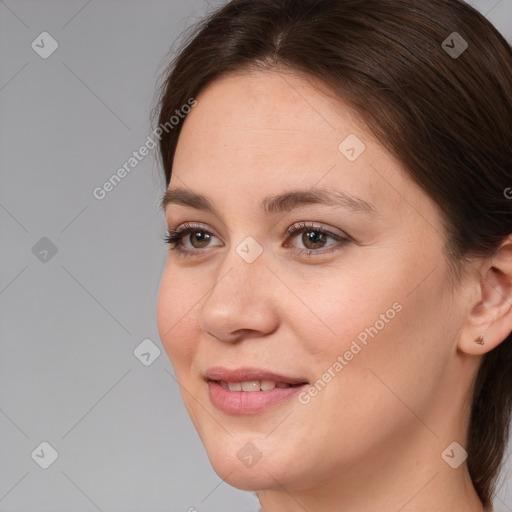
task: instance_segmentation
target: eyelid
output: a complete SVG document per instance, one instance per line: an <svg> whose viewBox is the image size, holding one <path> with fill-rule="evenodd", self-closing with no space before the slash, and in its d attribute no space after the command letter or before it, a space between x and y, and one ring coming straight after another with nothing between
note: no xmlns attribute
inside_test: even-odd
<svg viewBox="0 0 512 512"><path fill-rule="evenodd" d="M309 221L297 221L288 228L284 234L285 238L294 234L301 229L305 229L307 228L320 230L334 237L354 241L354 239L345 232L340 230L339 233L334 232L332 228L321 225L321 224ZM186 222L179 225L174 229L169 229L169 233L174 233L181 232L187 229L195 229L202 230L207 233L215 236L218 238L209 227L200 223Z"/></svg>
<svg viewBox="0 0 512 512"><path fill-rule="evenodd" d="M349 242L356 242L352 238L344 232L336 233L331 229L310 221L299 221L290 226L285 233L286 241L291 237L298 236L301 232L305 232L309 229L318 231L337 241L339 243L326 246L318 250L314 249L302 249L292 246L293 252L300 256L308 255L308 257L325 255L336 250L341 250L340 244L344 245ZM183 239L192 232L199 231L206 233L219 239L212 230L200 223L187 222L179 225L176 229L169 229L164 241L169 244L175 244L169 250L175 251L182 256L199 256L211 247L220 247L218 246L210 246L200 249L191 249L183 247ZM290 247L290 245L286 245L283 247Z"/></svg>
<svg viewBox="0 0 512 512"><path fill-rule="evenodd" d="M192 232L199 231L212 236L220 240L220 239L211 229L200 223L187 222L180 225L174 229L169 228L167 234L164 238L164 242L171 244L170 238L180 238L175 243L174 247L170 247L171 250L175 249L183 253L191 253L205 251L202 249L193 249L183 248L183 239ZM217 245L212 247L218 247ZM207 250L210 247L206 247Z"/></svg>
<svg viewBox="0 0 512 512"><path fill-rule="evenodd" d="M345 232L340 230L339 234L329 227L324 226L321 224L309 221L298 221L288 228L286 232L285 231L285 236L288 237L294 234L298 231L304 230L308 228L314 230L318 230L338 239L344 240L355 241Z"/></svg>

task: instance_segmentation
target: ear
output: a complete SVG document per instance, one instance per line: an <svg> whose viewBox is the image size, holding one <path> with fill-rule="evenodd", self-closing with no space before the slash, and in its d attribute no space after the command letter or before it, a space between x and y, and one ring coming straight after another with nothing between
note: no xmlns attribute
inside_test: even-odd
<svg viewBox="0 0 512 512"><path fill-rule="evenodd" d="M480 355L490 351L504 341L512 331L512 233L503 241L498 250L493 256L483 261L475 281L475 299L470 306L468 322L461 334L458 344L458 348L467 354ZM483 337L484 344L480 344L475 341L479 336Z"/></svg>

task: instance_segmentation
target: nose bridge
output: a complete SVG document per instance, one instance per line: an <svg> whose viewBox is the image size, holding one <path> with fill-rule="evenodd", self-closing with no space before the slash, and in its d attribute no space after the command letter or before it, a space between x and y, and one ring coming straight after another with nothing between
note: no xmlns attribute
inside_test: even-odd
<svg viewBox="0 0 512 512"><path fill-rule="evenodd" d="M212 294L219 285L223 288L230 289L232 294L238 294L241 299L246 295L245 287L249 287L254 291L259 288L258 284L270 278L271 274L266 267L267 259L262 243L259 243L253 236L245 236L239 243L233 244L228 253L226 254L220 267L219 276L217 284L212 291ZM254 296L254 293L248 295Z"/></svg>
<svg viewBox="0 0 512 512"><path fill-rule="evenodd" d="M269 288L263 285L272 275L267 269L262 246L253 239L251 240L245 240L232 248L224 259L220 268L217 281L214 285L207 299L219 300L222 302L236 299L236 302L241 305L246 302L255 300L258 296L261 301L264 297L260 295L261 291Z"/></svg>
<svg viewBox="0 0 512 512"><path fill-rule="evenodd" d="M271 289L267 282L272 278L272 274L266 267L266 260L262 246L253 237L248 237L232 248L226 256L219 268L218 276L202 306L200 316L201 328L217 338L231 341L237 331L248 330L266 331L273 328L275 324L275 309L272 304Z"/></svg>

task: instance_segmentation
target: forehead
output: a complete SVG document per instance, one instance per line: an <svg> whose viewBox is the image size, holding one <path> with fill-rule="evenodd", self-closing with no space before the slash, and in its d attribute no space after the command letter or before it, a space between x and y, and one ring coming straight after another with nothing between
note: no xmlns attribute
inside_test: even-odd
<svg viewBox="0 0 512 512"><path fill-rule="evenodd" d="M198 104L185 119L176 150L170 187L188 188L199 194L212 198L216 205L230 214L247 210L249 206L259 204L263 198L289 190L310 189L314 187L332 188L358 197L375 206L377 211L393 215L415 214L411 204L418 210L425 209L421 216L429 215L434 211L428 197L407 175L399 162L373 137L356 116L353 110L328 90L300 77L273 71L252 71L242 74L225 76L211 83L196 97ZM358 151L356 158L347 158L347 143Z"/></svg>
<svg viewBox="0 0 512 512"><path fill-rule="evenodd" d="M350 136L352 140L358 139L365 148L365 152L383 151L367 131L359 124L352 110L338 99L328 96L315 85L301 78L276 71L268 72L253 71L243 74L229 75L215 81L205 88L197 98L198 104L185 119L176 150L174 164L174 170L186 169L188 176L205 171L205 162L210 174L218 170L228 174L233 181L243 175L244 180L260 181L262 177L276 181L295 179L300 181L295 185L312 186L312 179L320 179L334 166L339 167L349 162L340 152L340 144ZM357 162L352 162L350 167L357 168Z"/></svg>
<svg viewBox="0 0 512 512"><path fill-rule="evenodd" d="M360 124L356 113L339 98L334 96L325 85L311 77L299 76L290 72L278 71L252 71L224 76L210 83L197 97L198 105L189 115L185 124L194 124L194 129L211 136L217 127L252 131L251 136L262 138L270 132L275 135L288 135L290 144L302 136L316 141L323 140L336 142L350 131L356 132L364 139L373 139L372 135ZM215 133L220 138L224 135L235 135L231 131ZM239 141L246 133L237 133Z"/></svg>

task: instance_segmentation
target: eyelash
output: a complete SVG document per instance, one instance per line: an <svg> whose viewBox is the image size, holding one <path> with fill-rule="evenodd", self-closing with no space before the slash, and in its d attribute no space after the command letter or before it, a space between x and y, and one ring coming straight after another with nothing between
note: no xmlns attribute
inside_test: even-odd
<svg viewBox="0 0 512 512"><path fill-rule="evenodd" d="M313 231L332 238L339 242L343 242L342 246L337 248L336 244L327 247L334 247L329 250L315 250L299 249L295 248L294 252L309 257L320 256L343 248L345 244L354 241L349 237L340 235L306 222L299 222L291 226L284 235L288 238L308 230ZM185 223L182 227L176 230L169 230L163 240L165 243L170 245L169 251L176 251L177 254L182 256L199 255L205 249L185 249L183 246L183 238L187 235L194 232L200 232L212 236L216 236L211 231L200 226Z"/></svg>

